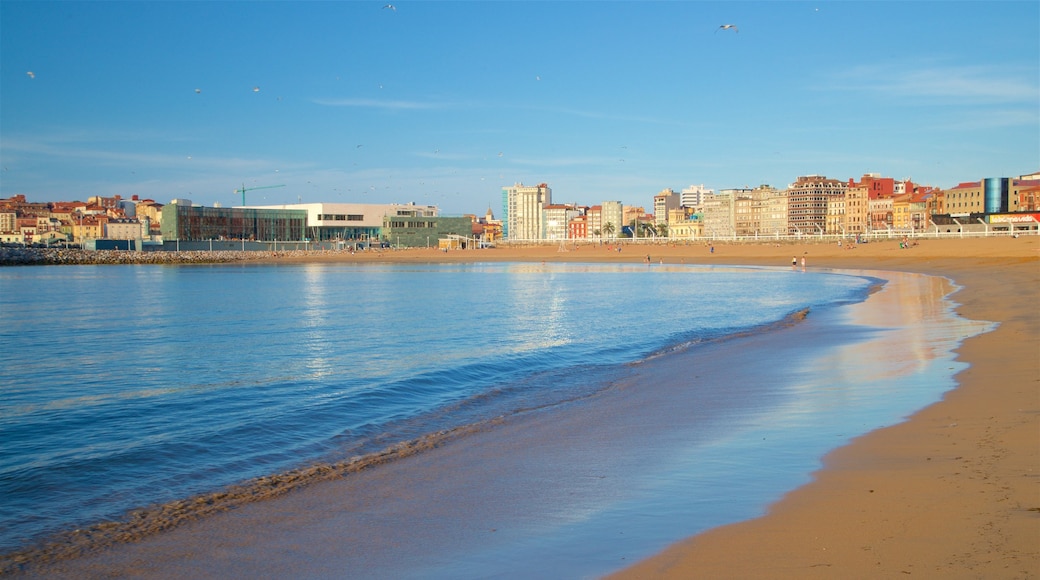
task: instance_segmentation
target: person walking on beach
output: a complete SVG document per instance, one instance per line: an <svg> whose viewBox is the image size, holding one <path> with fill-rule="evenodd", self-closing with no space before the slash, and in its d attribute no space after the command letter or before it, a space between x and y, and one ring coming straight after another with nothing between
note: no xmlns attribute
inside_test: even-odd
<svg viewBox="0 0 1040 580"><path fill-rule="evenodd" d="M797 266L797 257L795 256L793 256L791 266L792 264L792 269L795 269Z"/></svg>
<svg viewBox="0 0 1040 580"><path fill-rule="evenodd" d="M806 259L804 255L803 256L801 259L801 267L802 271L805 271L806 265Z"/></svg>

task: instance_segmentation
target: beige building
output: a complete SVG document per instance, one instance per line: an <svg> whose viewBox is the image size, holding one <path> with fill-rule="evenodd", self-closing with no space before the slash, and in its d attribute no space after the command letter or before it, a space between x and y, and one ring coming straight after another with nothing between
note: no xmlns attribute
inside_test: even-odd
<svg viewBox="0 0 1040 580"><path fill-rule="evenodd" d="M735 214L736 200L736 190L720 190L719 194L706 194L703 199L703 235L708 238L731 237L736 235L736 218Z"/></svg>
<svg viewBox="0 0 1040 580"><path fill-rule="evenodd" d="M148 238L148 229L146 224L136 219L108 219L104 230L105 234L104 237L108 239L121 240L134 240Z"/></svg>
<svg viewBox="0 0 1040 580"><path fill-rule="evenodd" d="M893 197L893 227L898 230L921 231L931 224L930 216L928 212L928 197L922 194L909 193Z"/></svg>
<svg viewBox="0 0 1040 580"><path fill-rule="evenodd" d="M681 199L680 195L675 192L670 188L666 188L654 196L654 218L655 224L667 224L669 212L671 210L679 209Z"/></svg>
<svg viewBox="0 0 1040 580"><path fill-rule="evenodd" d="M758 221L758 229L759 235L773 236L786 234L788 230L788 198L785 191L776 189L765 184L756 189L761 197L761 203Z"/></svg>
<svg viewBox="0 0 1040 580"><path fill-rule="evenodd" d="M636 224L641 223L653 223L653 216L646 213L645 209L641 206L625 206L623 209L622 227L631 227ZM621 228L618 229L618 235L621 231Z"/></svg>
<svg viewBox="0 0 1040 580"><path fill-rule="evenodd" d="M734 231L737 236L752 236L775 235L779 233L786 233L787 228L786 207L786 198L783 193L767 185L762 185L752 189L741 189L723 190L731 193L734 197Z"/></svg>
<svg viewBox="0 0 1040 580"><path fill-rule="evenodd" d="M867 227L869 231L886 231L893 223L893 203L894 197L890 196L873 198L868 201L868 223Z"/></svg>
<svg viewBox="0 0 1040 580"><path fill-rule="evenodd" d="M818 175L801 176L788 187L787 194L788 199L789 233L814 234L822 233L826 230L829 201L836 197L844 197L846 186L844 182Z"/></svg>
<svg viewBox="0 0 1040 580"><path fill-rule="evenodd" d="M599 228L602 234L605 239L615 239L620 235L625 224L625 209L623 205L620 201L603 201L601 208L601 223Z"/></svg>
<svg viewBox="0 0 1040 580"><path fill-rule="evenodd" d="M107 217L103 216L91 215L82 218L72 226L73 239L77 242L81 242L88 239L101 239L105 237L105 225L107 221Z"/></svg>
<svg viewBox="0 0 1040 580"><path fill-rule="evenodd" d="M845 227L846 211L846 200L844 196L833 196L827 200L827 209L826 220L824 230L826 234L830 235L843 233Z"/></svg>
<svg viewBox="0 0 1040 580"><path fill-rule="evenodd" d="M953 188L945 190L945 206L950 215L957 216L967 216L974 213L980 214L985 213L985 203L983 186L983 182L972 182L962 183Z"/></svg>
<svg viewBox="0 0 1040 580"><path fill-rule="evenodd" d="M833 233L843 233L847 235L852 235L864 233L869 230L870 216L870 190L868 184L861 184L848 187L844 197L844 212L843 231L837 231Z"/></svg>
<svg viewBox="0 0 1040 580"><path fill-rule="evenodd" d="M504 204L505 215L503 220L505 228L504 236L510 240L543 240L545 235L544 207L551 204L551 190L545 182L535 186L526 186L519 182L511 187L503 188Z"/></svg>
<svg viewBox="0 0 1040 580"><path fill-rule="evenodd" d="M670 239L683 240L687 240L699 238L703 236L703 224L700 213L695 212L693 208L688 208L682 207L678 209L669 211L668 228L668 236Z"/></svg>

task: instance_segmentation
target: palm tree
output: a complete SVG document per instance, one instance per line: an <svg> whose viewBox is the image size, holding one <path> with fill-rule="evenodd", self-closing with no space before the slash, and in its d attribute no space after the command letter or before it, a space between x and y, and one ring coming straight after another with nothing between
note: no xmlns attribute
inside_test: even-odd
<svg viewBox="0 0 1040 580"><path fill-rule="evenodd" d="M615 227L612 222L607 222L603 227L603 231L608 237L612 237L615 232Z"/></svg>

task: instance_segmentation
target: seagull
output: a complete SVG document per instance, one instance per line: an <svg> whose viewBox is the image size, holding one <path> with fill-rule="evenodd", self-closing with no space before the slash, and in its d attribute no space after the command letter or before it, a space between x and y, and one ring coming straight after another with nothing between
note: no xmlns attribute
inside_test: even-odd
<svg viewBox="0 0 1040 580"><path fill-rule="evenodd" d="M719 29L723 30L727 30L731 29L735 32L739 33L739 31L736 25L732 24L724 24L719 27L715 32L717 33Z"/></svg>
<svg viewBox="0 0 1040 580"><path fill-rule="evenodd" d="M258 86L254 86L252 90L256 93L259 92L260 92L260 87Z"/></svg>
<svg viewBox="0 0 1040 580"><path fill-rule="evenodd" d="M34 79L35 77L35 73L32 71L27 71L27 75L30 79Z"/></svg>
<svg viewBox="0 0 1040 580"><path fill-rule="evenodd" d="M392 4L388 4L383 6L383 9L390 9L395 12L396 12L396 7Z"/></svg>
<svg viewBox="0 0 1040 580"><path fill-rule="evenodd" d="M200 88L197 88L193 90L196 94L200 94L202 92Z"/></svg>

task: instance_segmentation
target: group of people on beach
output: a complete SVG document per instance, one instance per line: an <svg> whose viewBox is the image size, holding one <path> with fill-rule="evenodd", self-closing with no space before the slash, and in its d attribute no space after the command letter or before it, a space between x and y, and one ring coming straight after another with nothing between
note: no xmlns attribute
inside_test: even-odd
<svg viewBox="0 0 1040 580"><path fill-rule="evenodd" d="M798 265L798 257L793 255L791 265L793 269L797 269ZM806 267L806 259L804 255L801 258L801 269L804 271Z"/></svg>

